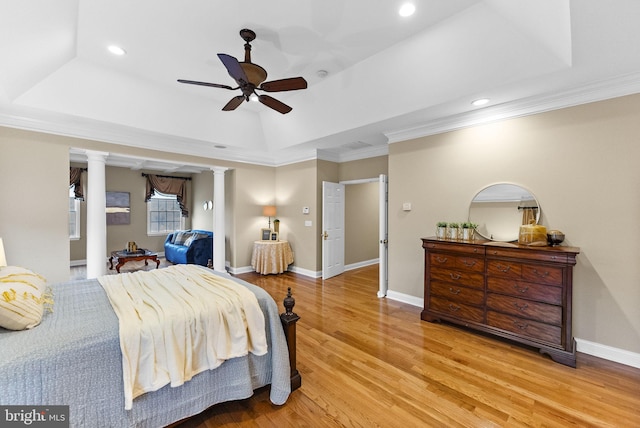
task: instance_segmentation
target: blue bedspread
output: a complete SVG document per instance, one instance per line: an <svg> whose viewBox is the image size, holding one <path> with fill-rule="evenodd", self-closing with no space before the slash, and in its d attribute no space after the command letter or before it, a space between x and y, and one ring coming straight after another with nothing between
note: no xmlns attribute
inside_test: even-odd
<svg viewBox="0 0 640 428"><path fill-rule="evenodd" d="M174 388L168 386L134 399L132 411L124 411L122 360L118 336L118 320L103 289L96 280L84 280L58 284L53 286L55 304L53 313L46 313L40 325L31 330L13 332L0 328L0 405L69 405L71 427L143 427L158 428L201 412L215 403L246 398L252 395L254 389L271 384L270 399L274 404L284 404L290 393L290 368L286 343L275 302L264 290L246 282L232 278L254 292L265 315L267 341L270 351L264 356L250 355L229 360L217 369L201 373L182 386Z"/></svg>

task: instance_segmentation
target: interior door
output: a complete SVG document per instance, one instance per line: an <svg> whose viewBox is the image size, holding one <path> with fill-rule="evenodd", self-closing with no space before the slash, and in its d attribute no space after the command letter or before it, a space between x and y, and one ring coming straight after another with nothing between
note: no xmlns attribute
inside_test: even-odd
<svg viewBox="0 0 640 428"><path fill-rule="evenodd" d="M345 248L344 244L345 198L345 185L341 184L323 181L322 191L323 195L322 212L322 278L327 279L344 272L344 254Z"/></svg>
<svg viewBox="0 0 640 428"><path fill-rule="evenodd" d="M379 177L379 286L378 297L385 297L388 289L388 180L386 175L382 174Z"/></svg>

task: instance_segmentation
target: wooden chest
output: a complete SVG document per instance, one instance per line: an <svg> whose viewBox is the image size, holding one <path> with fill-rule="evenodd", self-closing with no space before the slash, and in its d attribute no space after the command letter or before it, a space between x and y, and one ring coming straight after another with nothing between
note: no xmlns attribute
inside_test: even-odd
<svg viewBox="0 0 640 428"><path fill-rule="evenodd" d="M422 238L425 255L424 294L424 309L420 317L427 321L446 321L489 333L537 348L557 362L575 367L575 343L571 331L572 272L579 249L574 247L528 247L515 244L486 241L475 241L471 243Z"/></svg>

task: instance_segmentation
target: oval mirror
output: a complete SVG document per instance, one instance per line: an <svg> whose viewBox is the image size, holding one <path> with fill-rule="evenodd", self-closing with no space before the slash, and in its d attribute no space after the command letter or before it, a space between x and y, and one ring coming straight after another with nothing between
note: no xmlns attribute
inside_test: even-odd
<svg viewBox="0 0 640 428"><path fill-rule="evenodd" d="M471 202L469 210L469 222L477 224L477 233L487 239L505 242L514 241L518 239L520 225L530 224L533 219L537 224L540 217L540 207L536 198L531 192L520 186L507 183L498 183L484 188L475 195Z"/></svg>

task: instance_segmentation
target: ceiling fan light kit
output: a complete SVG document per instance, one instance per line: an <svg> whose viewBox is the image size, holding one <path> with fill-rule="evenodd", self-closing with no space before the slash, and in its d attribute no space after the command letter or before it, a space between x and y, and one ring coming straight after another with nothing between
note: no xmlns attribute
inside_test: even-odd
<svg viewBox="0 0 640 428"><path fill-rule="evenodd" d="M268 92L277 92L306 89L308 84L303 77L288 78L265 82L268 74L264 68L251 62L251 47L250 42L256 38L256 33L249 29L242 29L239 34L245 42L245 55L244 62L239 62L235 57L225 54L219 53L218 56L230 75L236 82L238 86L234 87L220 84L178 79L180 83L190 84L232 90L240 89L243 94L232 98L221 110L226 111L234 110L244 101L249 101L255 95L261 103L283 114L290 112L293 108L270 96L257 94L256 90Z"/></svg>

